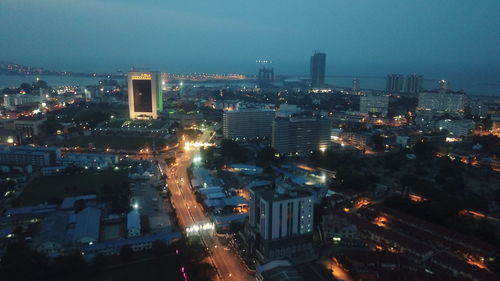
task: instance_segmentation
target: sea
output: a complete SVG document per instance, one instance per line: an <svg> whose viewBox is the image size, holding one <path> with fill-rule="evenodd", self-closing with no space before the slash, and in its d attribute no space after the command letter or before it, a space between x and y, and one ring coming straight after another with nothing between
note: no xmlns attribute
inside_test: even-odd
<svg viewBox="0 0 500 281"><path fill-rule="evenodd" d="M44 75L38 76L26 76L4 75L0 75L0 89L8 87L18 87L22 82L31 83L35 81L39 78L47 82L51 87L64 86L78 86L97 85L102 78L96 77L81 77ZM489 96L500 97L500 78L498 83L492 82L482 82L481 79L462 79L456 81L455 83L453 79L448 80L451 89L458 90L464 90L467 95L476 96ZM381 90L385 90L386 80L384 76L350 75L345 75L327 76L325 79L327 84L341 88L351 88L353 79L360 79L361 89ZM256 85L248 81L216 82L197 82L193 83L185 82L184 85L215 87L230 85L244 87L253 87ZM423 87L427 89L433 89L437 87L438 78L428 78L424 76L424 82ZM298 78L305 77L305 75L285 75L285 78ZM117 79L120 84L126 83L123 79Z"/></svg>

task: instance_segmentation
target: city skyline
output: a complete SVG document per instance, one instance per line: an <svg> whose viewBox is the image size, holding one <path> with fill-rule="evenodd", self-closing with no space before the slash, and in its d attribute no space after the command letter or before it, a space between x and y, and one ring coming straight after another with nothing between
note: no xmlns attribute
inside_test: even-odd
<svg viewBox="0 0 500 281"><path fill-rule="evenodd" d="M157 0L0 0L0 261L0 279L12 281L74 280L115 281L260 280L382 281L391 280L439 281L450 280L497 280L500 276L500 33L500 0L454 0L428 1L390 0L245 1Z"/></svg>
<svg viewBox="0 0 500 281"><path fill-rule="evenodd" d="M3 39L1 59L36 65L56 66L76 70L95 71L100 69L111 71L133 65L158 69L168 68L176 72L249 72L255 68L251 62L260 57L270 57L278 65L282 65L280 73L308 73L307 56L315 50L328 53L327 65L334 64L339 67L336 73L377 74L375 70L382 67L386 73L395 72L420 73L433 76L432 69L452 70L458 67L463 71L473 73L472 69L498 73L499 54L495 50L500 43L499 23L494 19L500 5L497 1L487 1L481 5L473 5L465 1L444 1L438 5L427 3L403 3L386 0L374 4L364 0L356 3L322 1L310 6L304 15L299 9L303 4L294 0L287 5L267 4L263 10L259 1L239 6L226 1L218 6L196 1L187 4L177 1L166 3L149 0L141 4L130 1L72 1L63 5L57 0L46 1L42 4L31 0L17 1L3 0L0 20L4 28L0 33ZM21 12L30 21L19 21L17 15ZM130 40L129 32L134 32L136 40ZM134 14L135 20L127 20Z"/></svg>

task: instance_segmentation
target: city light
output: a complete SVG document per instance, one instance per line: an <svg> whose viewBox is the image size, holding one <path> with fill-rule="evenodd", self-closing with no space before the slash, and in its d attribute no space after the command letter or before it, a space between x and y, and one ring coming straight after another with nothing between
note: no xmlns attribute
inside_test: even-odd
<svg viewBox="0 0 500 281"><path fill-rule="evenodd" d="M197 164L201 163L202 159L201 156L198 155L194 157L193 160L194 163Z"/></svg>
<svg viewBox="0 0 500 281"><path fill-rule="evenodd" d="M204 231L216 229L213 223L208 222L206 223L196 224L186 228L186 232L189 234L195 234L199 232L200 231Z"/></svg>
<svg viewBox="0 0 500 281"><path fill-rule="evenodd" d="M184 147L186 150L190 150L192 148L197 148L202 147L206 148L207 147L212 147L216 145L214 143L202 142L196 142L190 141L192 142L185 142Z"/></svg>

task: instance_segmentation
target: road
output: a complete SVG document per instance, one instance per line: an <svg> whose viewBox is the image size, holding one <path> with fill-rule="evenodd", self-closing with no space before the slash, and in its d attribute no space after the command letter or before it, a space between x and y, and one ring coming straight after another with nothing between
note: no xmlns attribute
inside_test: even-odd
<svg viewBox="0 0 500 281"><path fill-rule="evenodd" d="M187 169L191 164L194 153L194 150L184 152L182 156L177 156L177 164L169 169L163 159L157 159L169 178L167 181L171 195L171 201L177 215L180 227L184 230L196 223L211 222L202 205L197 202L196 197L192 189L187 173ZM238 255L221 244L218 239L211 230L200 231L202 240L209 250L211 263L216 267L218 274L215 280L255 280L247 271L245 266Z"/></svg>

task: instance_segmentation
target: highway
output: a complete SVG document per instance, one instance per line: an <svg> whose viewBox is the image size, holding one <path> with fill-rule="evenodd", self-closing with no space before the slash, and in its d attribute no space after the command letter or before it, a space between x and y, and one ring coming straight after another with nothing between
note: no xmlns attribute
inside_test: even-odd
<svg viewBox="0 0 500 281"><path fill-rule="evenodd" d="M197 223L204 223L211 222L202 205L198 203L187 174L187 169L191 164L193 156L196 152L192 149L183 153L183 155L179 154L177 158L177 162L175 166L168 168L163 158L157 158L168 177L167 183L171 194L171 201L177 215L181 229L184 230ZM209 250L210 254L209 260L215 267L217 271L216 280L256 280L248 272L239 255L221 244L215 235L213 230L202 230L199 232L202 240Z"/></svg>

